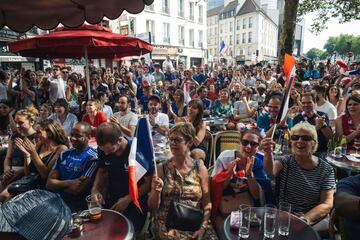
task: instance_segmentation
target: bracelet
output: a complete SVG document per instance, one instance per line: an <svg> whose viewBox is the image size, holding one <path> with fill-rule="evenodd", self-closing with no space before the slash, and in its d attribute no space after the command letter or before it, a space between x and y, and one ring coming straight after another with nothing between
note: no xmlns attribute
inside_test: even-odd
<svg viewBox="0 0 360 240"><path fill-rule="evenodd" d="M204 229L206 231L208 229L208 225L202 224L200 228Z"/></svg>

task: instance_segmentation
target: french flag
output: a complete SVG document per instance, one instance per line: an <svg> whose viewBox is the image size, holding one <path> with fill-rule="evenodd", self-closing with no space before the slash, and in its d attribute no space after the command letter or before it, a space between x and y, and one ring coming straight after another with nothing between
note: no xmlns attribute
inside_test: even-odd
<svg viewBox="0 0 360 240"><path fill-rule="evenodd" d="M227 54L228 47L227 46L224 41L225 40L222 40L220 48L220 54L224 56L228 55Z"/></svg>
<svg viewBox="0 0 360 240"><path fill-rule="evenodd" d="M296 74L295 58L289 54L285 53L284 64L284 72L286 77L285 86L285 91L283 100L280 109L279 113L276 120L276 124L278 124L285 119L288 111L289 100L291 91L295 82Z"/></svg>
<svg viewBox="0 0 360 240"><path fill-rule="evenodd" d="M138 187L137 183L147 172L152 173L154 169L154 154L152 136L150 129L150 124L147 116L139 119L138 122L134 138L133 138L129 156L129 165L128 169L129 175L129 190L130 196L136 206L141 210L141 207L139 201Z"/></svg>

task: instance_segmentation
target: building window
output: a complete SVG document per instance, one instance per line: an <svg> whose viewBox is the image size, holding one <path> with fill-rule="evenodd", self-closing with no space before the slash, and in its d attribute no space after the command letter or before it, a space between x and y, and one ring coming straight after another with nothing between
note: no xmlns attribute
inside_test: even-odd
<svg viewBox="0 0 360 240"><path fill-rule="evenodd" d="M240 30L241 25L240 27L240 25L241 23L239 18L236 22L236 30Z"/></svg>
<svg viewBox="0 0 360 240"><path fill-rule="evenodd" d="M251 17L249 17L249 21L248 26L250 28L252 28L253 22L253 18Z"/></svg>
<svg viewBox="0 0 360 240"><path fill-rule="evenodd" d="M246 33L243 33L242 36L242 43L246 43Z"/></svg>
<svg viewBox="0 0 360 240"><path fill-rule="evenodd" d="M240 34L237 34L236 37L236 44L240 44Z"/></svg>
<svg viewBox="0 0 360 240"><path fill-rule="evenodd" d="M233 30L233 24L232 20L229 24L229 31L232 32Z"/></svg>
<svg viewBox="0 0 360 240"><path fill-rule="evenodd" d="M164 14L168 14L170 13L169 2L171 0L162 0L162 11Z"/></svg>
<svg viewBox="0 0 360 240"><path fill-rule="evenodd" d="M244 17L243 22L243 29L246 29L246 19Z"/></svg>
<svg viewBox="0 0 360 240"><path fill-rule="evenodd" d="M201 5L199 5L199 10L198 8L199 12L199 23L203 23L203 6Z"/></svg>
<svg viewBox="0 0 360 240"><path fill-rule="evenodd" d="M148 11L152 11L153 13L154 9L154 3L150 5L145 5L145 10Z"/></svg>
<svg viewBox="0 0 360 240"><path fill-rule="evenodd" d="M248 43L252 43L252 32L249 32L248 35Z"/></svg>
<svg viewBox="0 0 360 240"><path fill-rule="evenodd" d="M193 47L195 46L194 41L194 29L189 29L189 44L192 48Z"/></svg>
<svg viewBox="0 0 360 240"><path fill-rule="evenodd" d="M190 2L189 5L189 19L193 21L194 21L194 2Z"/></svg>
<svg viewBox="0 0 360 240"><path fill-rule="evenodd" d="M242 49L240 49L240 55L244 55L244 50Z"/></svg>
<svg viewBox="0 0 360 240"><path fill-rule="evenodd" d="M183 18L184 16L184 0L178 0L178 16Z"/></svg>
<svg viewBox="0 0 360 240"><path fill-rule="evenodd" d="M233 35L230 35L229 40L229 45L232 45L232 39L233 41L232 36Z"/></svg>
<svg viewBox="0 0 360 240"><path fill-rule="evenodd" d="M251 55L252 54L251 49L251 47L248 47L248 55Z"/></svg>
<svg viewBox="0 0 360 240"><path fill-rule="evenodd" d="M136 33L136 19L132 17L130 17L129 20L129 35L135 35Z"/></svg>
<svg viewBox="0 0 360 240"><path fill-rule="evenodd" d="M155 31L154 27L155 25L154 20L146 20L146 32L150 32L151 34L151 42L154 43L155 41L155 37L154 35Z"/></svg>
<svg viewBox="0 0 360 240"><path fill-rule="evenodd" d="M163 39L163 43L168 44L170 43L170 24L168 23L163 23L163 31L164 35L163 33L164 38Z"/></svg>
<svg viewBox="0 0 360 240"><path fill-rule="evenodd" d="M183 45L182 46L185 44L184 39L185 39L184 36L184 26L178 26L178 31L179 37L178 41L179 39L179 45Z"/></svg>
<svg viewBox="0 0 360 240"><path fill-rule="evenodd" d="M203 46L203 31L199 30L198 33L198 47L202 48Z"/></svg>

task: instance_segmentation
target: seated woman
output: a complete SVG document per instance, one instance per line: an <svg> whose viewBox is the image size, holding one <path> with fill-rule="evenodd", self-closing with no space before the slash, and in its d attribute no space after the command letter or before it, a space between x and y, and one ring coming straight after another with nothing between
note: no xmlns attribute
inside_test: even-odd
<svg viewBox="0 0 360 240"><path fill-rule="evenodd" d="M44 189L48 175L54 164L61 152L67 149L69 145L69 143L64 130L59 123L53 120L45 120L39 124L37 129L38 137L39 141L35 144L31 142L27 137L23 138L17 137L15 140L15 144L25 156L24 167L24 174L27 175L32 174L36 174L40 176L33 185L34 188ZM11 197L6 188L4 191L0 193L0 202L8 199Z"/></svg>
<svg viewBox="0 0 360 240"><path fill-rule="evenodd" d="M175 120L175 123L182 122L187 122L192 124L195 129L196 133L196 135L193 141L193 145L191 146L191 152L193 152L192 150L197 149L203 150L206 155L208 152L203 142L204 138L205 138L206 128L206 124L202 121L203 115L203 105L201 100L199 99L194 99L189 102L187 106L187 114L186 116L181 118L177 117ZM209 154L207 154L207 156L205 159L205 165L208 166L209 164ZM199 156L195 151L194 153L194 157Z"/></svg>
<svg viewBox="0 0 360 240"><path fill-rule="evenodd" d="M189 123L176 123L169 133L170 145L173 157L167 161L157 166L157 170L158 176L154 176L152 182L151 191L149 195L148 202L149 208L156 211L155 220L155 231L156 239L217 239L210 222L211 206L210 195L210 191L208 183L208 173L206 168L201 161L190 158L190 148L195 137L195 128ZM169 229L165 226L170 204L173 200L177 200L183 203L203 210L203 219L200 228L194 232L190 231L185 231L174 229Z"/></svg>
<svg viewBox="0 0 360 240"><path fill-rule="evenodd" d="M46 120L50 117L53 112L53 107L49 104L45 103L41 105L39 111L39 117L38 122L41 122Z"/></svg>
<svg viewBox="0 0 360 240"><path fill-rule="evenodd" d="M96 99L91 99L87 101L86 108L86 114L82 117L82 121L86 122L90 124L92 130L91 137L95 137L95 132L97 127L102 123L107 121L106 115L103 112L99 111L100 106L100 102Z"/></svg>
<svg viewBox="0 0 360 240"><path fill-rule="evenodd" d="M78 121L77 116L72 113L69 112L69 103L64 99L57 99L54 104L54 108L55 112L49 116L49 119L52 119L59 123L64 129L67 136L70 136L71 131L74 126Z"/></svg>
<svg viewBox="0 0 360 240"><path fill-rule="evenodd" d="M173 103L168 102L168 111L169 119L176 119L176 117L182 117L186 116L187 112L187 107L185 103L184 94L184 93L181 89L177 89L175 92L174 97L173 95L174 101Z"/></svg>
<svg viewBox="0 0 360 240"><path fill-rule="evenodd" d="M336 135L339 140L344 136L346 137L347 146L347 150L355 150L354 145L355 141L360 142L360 94L354 94L349 97L346 101L345 113L337 118L335 122Z"/></svg>
<svg viewBox="0 0 360 240"><path fill-rule="evenodd" d="M228 89L225 88L220 90L220 98L219 100L215 100L214 106L214 110L213 115L216 117L223 117L229 120L229 122L227 126L223 125L218 127L218 130L234 129L235 127L235 123L233 119L233 107L231 103L230 94Z"/></svg>
<svg viewBox="0 0 360 240"><path fill-rule="evenodd" d="M4 162L4 174L0 177L1 185L0 187L1 191L6 188L7 185L17 179L18 179L24 175L24 164L25 156L21 150L15 145L15 138L27 138L31 141L35 141L36 136L36 132L33 128L35 123L38 118L38 113L37 109L33 106L28 107L20 110L16 113L15 118L15 122L17 130L11 137Z"/></svg>
<svg viewBox="0 0 360 240"><path fill-rule="evenodd" d="M304 219L321 233L327 230L326 218L333 206L333 199L335 184L335 178L334 169L324 160L313 155L317 148L318 144L318 140L316 130L314 126L306 122L302 122L294 126L290 132L291 146L292 154L278 159L274 160L273 155L273 149L275 142L270 138L264 139L262 143L263 150L265 154L264 159L264 168L270 176L279 177L279 184L276 189L276 196L279 201L290 203L292 206L292 211L296 213L300 213L304 214Z"/></svg>
<svg viewBox="0 0 360 240"><path fill-rule="evenodd" d="M1 100L0 103L0 135L4 135L3 136L7 135L13 131L17 130L16 129L14 119L14 115L15 111L12 107L12 104L7 100Z"/></svg>
<svg viewBox="0 0 360 240"><path fill-rule="evenodd" d="M241 142L239 150L227 150L222 152L217 159L212 174L213 205L213 210L212 214L215 219L215 224L218 232L221 236L224 221L231 212L238 209L239 204L247 204L253 206L260 206L261 189L263 189L271 195L271 184L262 166L262 155L257 153L262 137L258 129L255 125L248 125L241 129L240 144Z"/></svg>

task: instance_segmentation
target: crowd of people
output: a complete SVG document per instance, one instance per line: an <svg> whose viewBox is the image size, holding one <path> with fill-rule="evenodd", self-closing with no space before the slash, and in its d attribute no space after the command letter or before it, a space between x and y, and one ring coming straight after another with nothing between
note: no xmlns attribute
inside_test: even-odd
<svg viewBox="0 0 360 240"><path fill-rule="evenodd" d="M325 155L344 139L348 151L357 150L360 144L360 75L348 75L337 65L331 62L315 64L311 61L301 60L296 63L296 81L290 95L289 108L286 119L275 125L284 97L285 76L282 67L276 64L195 66L188 69L180 61L177 66L169 57L162 63L145 62L144 58L128 66L124 65L119 68L90 68L90 87L81 74L72 71L71 67L55 65L51 68L35 71L19 69L0 70L0 135L9 143L1 151L0 201L5 202L29 189L15 189L14 183L30 176L35 176L30 189L44 189L58 193L73 213L86 209L85 197L90 194L101 193L106 207L122 213L133 223L136 233L140 233L145 223L148 210L154 214L153 228L156 239L222 239L224 219L242 203L258 206L283 201L290 203L294 211L323 236L328 233L328 217L333 208L346 219L348 232L360 232L359 225L354 224L360 220L360 176L349 172L335 170L326 160ZM169 142L172 157L151 169L138 183L141 211L136 206L129 195L128 157L139 117L148 115L154 144ZM166 222L171 203L174 199L203 210L203 219L197 231L169 229ZM233 130L240 132L239 149L227 150L216 156L214 167L204 140L207 131L214 132ZM208 127L203 118L214 117L226 119L226 124ZM277 145L283 146L284 157L273 153ZM247 181L238 184L238 174L242 170ZM360 70L360 63L349 63L350 70Z"/></svg>

